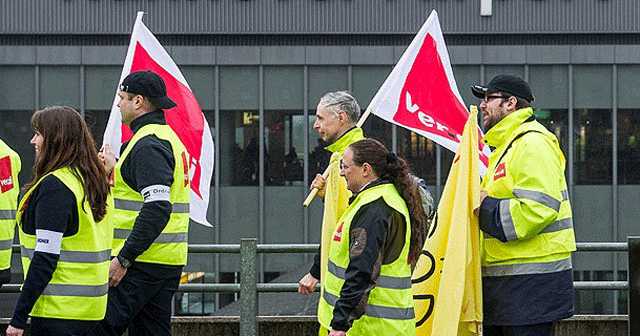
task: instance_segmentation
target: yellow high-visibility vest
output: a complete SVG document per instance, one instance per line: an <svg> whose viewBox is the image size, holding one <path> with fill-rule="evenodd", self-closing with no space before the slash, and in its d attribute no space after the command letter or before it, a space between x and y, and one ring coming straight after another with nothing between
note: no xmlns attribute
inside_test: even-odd
<svg viewBox="0 0 640 336"><path fill-rule="evenodd" d="M21 169L21 161L19 155L14 151L4 142L0 139L0 270L5 270L10 268L11 264L11 256L12 252L11 247L14 238L16 213L19 193L19 183L18 176Z"/></svg>
<svg viewBox="0 0 640 336"><path fill-rule="evenodd" d="M333 315L333 307L339 298L342 287L345 281L345 274L350 260L349 255L349 232L352 219L361 207L382 197L386 203L404 216L406 225L405 243L399 257L393 262L381 266L380 273L375 286L370 292L363 316L355 320L347 335L415 335L415 321L413 296L411 286L411 266L408 262L408 256L410 245L411 230L410 219L406 203L392 184L386 183L366 189L357 195L338 222L338 226L333 235L342 238L332 240L330 245L328 269L322 281L323 290L321 295L318 312L318 318L322 328L331 329L330 325Z"/></svg>
<svg viewBox="0 0 640 336"><path fill-rule="evenodd" d="M136 143L145 136L154 135L160 139L167 141L171 144L175 163L173 174L173 182L170 188L170 202L172 206L172 211L167 225L147 250L137 257L135 261L169 265L186 265L187 261L190 192L188 172L188 153L180 140L173 130L168 125L150 124L139 129L129 142L114 169L114 186L112 190L114 197L114 209L113 214L114 234L112 255L117 255L124 245L126 239L132 231L135 221L144 202L144 198L139 192L131 188L123 179L121 173L121 167Z"/></svg>
<svg viewBox="0 0 640 336"><path fill-rule="evenodd" d="M78 218L78 233L62 238L59 261L50 281L36 302L30 313L31 316L51 318L81 320L102 320L105 316L107 300L111 241L113 230L108 218L108 214L98 223L94 220L90 204L84 197L83 183L72 171L68 166L47 174L34 184L26 193L20 203L17 219L20 228L19 232L23 270L26 279L36 246L36 236L25 232L22 225L21 220L26 203L32 193L45 177L52 174L60 180L75 195Z"/></svg>

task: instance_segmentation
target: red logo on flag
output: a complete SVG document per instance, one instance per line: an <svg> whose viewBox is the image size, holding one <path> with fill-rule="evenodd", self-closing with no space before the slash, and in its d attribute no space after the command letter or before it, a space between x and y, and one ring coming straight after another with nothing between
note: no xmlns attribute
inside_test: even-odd
<svg viewBox="0 0 640 336"><path fill-rule="evenodd" d="M13 182L12 171L11 160L9 156L5 156L7 157L0 158L0 192L4 193L12 189L14 185Z"/></svg>
<svg viewBox="0 0 640 336"><path fill-rule="evenodd" d="M340 223L340 224L337 229L335 233L334 232L333 240L339 242L341 241L343 227L343 223Z"/></svg>
<svg viewBox="0 0 640 336"><path fill-rule="evenodd" d="M407 76L400 94L400 99L397 112L392 119L403 125L422 130L459 142L456 134L461 134L468 115L467 111L450 88L450 84L437 49L436 41L428 33ZM441 119L446 116L446 120Z"/></svg>
<svg viewBox="0 0 640 336"><path fill-rule="evenodd" d="M494 181L506 176L506 166L505 162L501 162L496 168L493 179L494 179Z"/></svg>

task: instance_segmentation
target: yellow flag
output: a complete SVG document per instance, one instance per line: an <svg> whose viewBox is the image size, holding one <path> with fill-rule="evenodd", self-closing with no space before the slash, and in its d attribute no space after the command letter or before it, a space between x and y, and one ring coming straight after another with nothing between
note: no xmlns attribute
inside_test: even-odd
<svg viewBox="0 0 640 336"><path fill-rule="evenodd" d="M477 108L472 106L463 134L438 206L437 217L431 229L413 275L413 288L417 328L416 336L427 336L482 335L482 294L479 247L480 232L477 218L472 211L479 206L480 186L477 113Z"/></svg>

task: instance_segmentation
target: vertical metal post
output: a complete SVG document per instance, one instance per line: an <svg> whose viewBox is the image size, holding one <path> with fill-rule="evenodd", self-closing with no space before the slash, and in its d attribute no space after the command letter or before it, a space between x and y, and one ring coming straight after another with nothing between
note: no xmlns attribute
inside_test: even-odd
<svg viewBox="0 0 640 336"><path fill-rule="evenodd" d="M258 238L261 243L265 243L265 184L266 176L265 167L266 155L265 151L267 146L265 142L265 120L264 97L264 67L262 63L259 67L259 132L259 183L259 219ZM259 278L261 282L264 280L265 266L265 257L263 253L259 258L258 269L259 267Z"/></svg>
<svg viewBox="0 0 640 336"><path fill-rule="evenodd" d="M309 175L309 155L310 151L309 130L309 110L308 106L309 104L308 81L308 67L306 64L303 69L303 102L304 134L303 173L303 192L301 196L304 197L306 191L309 185L310 176ZM310 224L308 207L303 207L303 234L304 244L309 243L310 239L309 228ZM309 261L309 255L305 253L304 258L305 263Z"/></svg>
<svg viewBox="0 0 640 336"><path fill-rule="evenodd" d="M640 336L640 236L634 236L632 237L628 237L628 272L629 276L628 309L629 315L628 327L629 327L628 331L630 336Z"/></svg>
<svg viewBox="0 0 640 336"><path fill-rule="evenodd" d="M612 66L612 149L612 229L612 241L616 242L619 240L618 197L618 151L617 104L617 64ZM618 253L614 252L613 254L613 275L612 280L617 282L619 269L618 260ZM613 314L619 314L618 310L619 291L613 291Z"/></svg>
<svg viewBox="0 0 640 336"><path fill-rule="evenodd" d="M240 245L240 257L241 261L240 270L241 275L240 284L240 336L254 336L258 335L258 326L257 322L258 308L257 285L257 271L256 262L257 238L242 238Z"/></svg>
<svg viewBox="0 0 640 336"><path fill-rule="evenodd" d="M221 183L220 160L222 158L220 140L221 129L220 104L220 72L219 65L215 65L214 72L214 102L214 124L214 156L215 154L214 163L214 207L215 211L214 226L214 241L216 244L220 244L221 228L221 205L220 207ZM220 254L216 253L214 257L214 272L216 281L220 283ZM220 293L215 293L215 306L214 311L217 310L220 300Z"/></svg>

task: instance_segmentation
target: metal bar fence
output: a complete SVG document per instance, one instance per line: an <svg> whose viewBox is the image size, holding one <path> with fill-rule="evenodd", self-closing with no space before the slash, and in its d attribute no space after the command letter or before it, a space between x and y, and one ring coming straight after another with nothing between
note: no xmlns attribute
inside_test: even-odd
<svg viewBox="0 0 640 336"><path fill-rule="evenodd" d="M257 264L257 253L316 253L319 248L319 244L257 244L256 238L241 239L241 244L189 244L189 253L240 254L241 262L241 275L240 284L207 283L203 284L182 284L179 288L179 292L213 292L240 293L240 336L258 336L258 299L257 292L295 292L298 288L297 283L258 283ZM629 336L640 336L640 236L636 237L628 237L628 242L589 242L577 243L577 252L628 252L628 268L629 274L628 281L574 281L574 288L578 290L629 290L628 314L629 318ZM20 291L21 284L5 284L0 289L0 293L16 293ZM13 252L20 252L19 245L13 245Z"/></svg>

